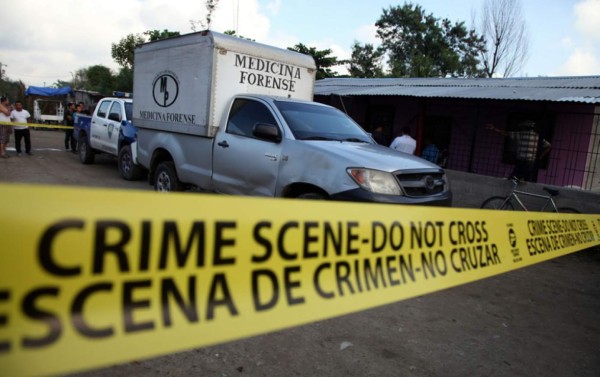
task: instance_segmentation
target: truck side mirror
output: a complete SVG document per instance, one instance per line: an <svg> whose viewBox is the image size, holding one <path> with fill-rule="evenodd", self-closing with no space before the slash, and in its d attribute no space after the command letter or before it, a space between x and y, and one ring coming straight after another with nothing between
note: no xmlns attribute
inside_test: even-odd
<svg viewBox="0 0 600 377"><path fill-rule="evenodd" d="M253 136L262 139L275 142L280 142L282 138L279 129L276 125L263 123L258 123L253 126L252 132Z"/></svg>

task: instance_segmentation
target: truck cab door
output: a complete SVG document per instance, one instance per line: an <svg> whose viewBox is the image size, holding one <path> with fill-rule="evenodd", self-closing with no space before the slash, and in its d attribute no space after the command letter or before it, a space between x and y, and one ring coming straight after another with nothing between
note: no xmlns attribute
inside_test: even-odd
<svg viewBox="0 0 600 377"><path fill-rule="evenodd" d="M282 147L282 132L269 108L263 103L255 100L247 99L236 99L233 104L228 118L225 130L218 133L215 139L213 148L213 183L216 191L223 193L258 196L274 196L281 159Z"/></svg>
<svg viewBox="0 0 600 377"><path fill-rule="evenodd" d="M107 119L107 127L106 132L104 135L105 138L104 143L104 151L116 156L118 153L117 149L118 147L118 140L121 127L121 123L124 118L123 110L120 101L113 101L110 107Z"/></svg>
<svg viewBox="0 0 600 377"><path fill-rule="evenodd" d="M112 104L112 100L102 100L97 106L96 110L92 117L91 121L90 130L90 143L92 148L104 151L105 147L108 137L108 115Z"/></svg>

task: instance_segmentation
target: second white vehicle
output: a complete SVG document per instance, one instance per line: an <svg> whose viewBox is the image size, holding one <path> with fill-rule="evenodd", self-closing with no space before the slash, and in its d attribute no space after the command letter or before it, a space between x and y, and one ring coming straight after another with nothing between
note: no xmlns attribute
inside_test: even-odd
<svg viewBox="0 0 600 377"><path fill-rule="evenodd" d="M79 155L82 164L93 164L96 153L105 153L117 157L119 172L124 179L131 180L136 180L142 177L144 170L134 163L135 159L135 150L131 148L131 144L136 140L137 129L131 124L133 99L121 98L104 98L97 105L92 116L77 114L74 118L74 136L77 140Z"/></svg>

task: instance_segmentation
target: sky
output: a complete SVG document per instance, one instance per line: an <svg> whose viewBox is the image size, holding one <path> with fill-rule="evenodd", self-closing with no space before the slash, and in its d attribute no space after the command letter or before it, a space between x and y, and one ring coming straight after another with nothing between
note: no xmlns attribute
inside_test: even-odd
<svg viewBox="0 0 600 377"><path fill-rule="evenodd" d="M184 34L192 31L192 21L204 21L206 15L205 0L52 0L3 1L2 9L5 16L0 24L0 62L6 76L12 80L21 80L28 86L52 86L57 80L70 81L77 70L99 64L107 66L117 72L120 67L111 58L111 44L116 43L129 34L140 34L147 30L161 30L166 29ZM210 29L215 31L236 30L239 35L254 39L258 42L285 48L301 43L319 49L331 49L338 59L349 59L353 42L380 44L374 24L386 8L403 5L404 1L376 0L219 0ZM528 60L517 77L600 75L600 0L521 0L530 42ZM483 0L411 0L438 18L447 18L453 21L464 21L469 28L483 8Z"/></svg>

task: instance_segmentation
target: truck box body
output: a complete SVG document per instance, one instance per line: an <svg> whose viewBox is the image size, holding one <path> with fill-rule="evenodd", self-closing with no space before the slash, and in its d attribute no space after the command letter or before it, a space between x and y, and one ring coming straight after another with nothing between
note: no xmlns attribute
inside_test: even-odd
<svg viewBox="0 0 600 377"><path fill-rule="evenodd" d="M450 205L451 196L443 169L423 159L376 144L370 136L347 115L332 107L312 102L315 76L315 66L312 57L234 37L211 32L200 32L140 45L135 52L133 123L138 129L136 145L137 162L148 171L148 180L160 191L177 191L192 187L226 194L417 204Z"/></svg>
<svg viewBox="0 0 600 377"><path fill-rule="evenodd" d="M220 123L220 118L234 95L248 93L312 100L315 75L315 67L313 59L305 55L268 46L221 34L204 32L195 33L143 45L135 51L134 110L134 124L138 127L202 136L213 137Z"/></svg>

